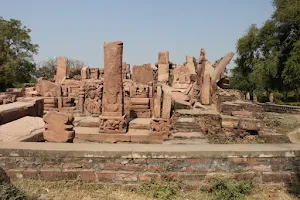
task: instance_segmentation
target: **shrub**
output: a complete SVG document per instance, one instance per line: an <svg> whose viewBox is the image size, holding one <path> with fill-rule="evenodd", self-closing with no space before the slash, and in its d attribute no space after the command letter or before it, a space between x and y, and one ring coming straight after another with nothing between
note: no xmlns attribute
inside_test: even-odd
<svg viewBox="0 0 300 200"><path fill-rule="evenodd" d="M218 179L214 181L211 184L212 191L214 195L216 200L237 200L242 199L253 190L253 185L251 181L239 181L223 179Z"/></svg>
<svg viewBox="0 0 300 200"><path fill-rule="evenodd" d="M12 185L10 184L0 184L0 200L31 200L31 199L27 197L25 193L22 191L21 191Z"/></svg>
<svg viewBox="0 0 300 200"><path fill-rule="evenodd" d="M153 181L142 184L140 188L139 187L139 192L152 198L164 200L170 200L175 198L179 193L181 189L181 182L171 181L162 181L156 180L154 181Z"/></svg>

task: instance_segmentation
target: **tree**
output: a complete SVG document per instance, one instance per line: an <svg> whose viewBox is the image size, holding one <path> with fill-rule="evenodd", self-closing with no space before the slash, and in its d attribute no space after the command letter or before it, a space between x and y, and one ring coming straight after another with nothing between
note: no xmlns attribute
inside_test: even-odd
<svg viewBox="0 0 300 200"><path fill-rule="evenodd" d="M57 64L57 60L54 56L54 58L49 58L46 60L39 62L38 65L37 69L35 73L35 76L38 78L44 77L45 78L50 79L54 77L56 73ZM68 78L72 78L77 75L80 75L82 66L85 66L85 62L78 60L68 58L68 65L67 63L68 71Z"/></svg>
<svg viewBox="0 0 300 200"><path fill-rule="evenodd" d="M294 90L300 86L300 80L299 76L300 72L299 56L300 50L300 0L273 0L273 5L275 10L270 19L265 22L263 26L259 28L255 25L251 25L247 32L237 43L237 58L235 61L236 66L231 71L231 87L245 91L270 91L274 90L283 91Z"/></svg>
<svg viewBox="0 0 300 200"><path fill-rule="evenodd" d="M13 19L5 20L0 16L0 75L0 91L3 91L7 88L16 86L22 83L29 82L35 69L35 65L33 62L33 55L38 52L38 45L31 43L31 38L29 34L32 31L26 27L22 25L21 21Z"/></svg>

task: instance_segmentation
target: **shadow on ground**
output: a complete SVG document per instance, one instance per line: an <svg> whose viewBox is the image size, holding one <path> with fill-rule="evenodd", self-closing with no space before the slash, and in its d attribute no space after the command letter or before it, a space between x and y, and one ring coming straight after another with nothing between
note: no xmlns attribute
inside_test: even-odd
<svg viewBox="0 0 300 200"><path fill-rule="evenodd" d="M293 165L294 169L293 170L295 174L295 176L291 182L287 184L287 189L289 193L294 195L298 198L300 198L300 159L294 159L293 161Z"/></svg>
<svg viewBox="0 0 300 200"><path fill-rule="evenodd" d="M10 199L17 200L33 200L33 199L28 197L25 192L20 190L13 185L11 183L9 178L4 170L0 167L0 199L3 200L12 200Z"/></svg>

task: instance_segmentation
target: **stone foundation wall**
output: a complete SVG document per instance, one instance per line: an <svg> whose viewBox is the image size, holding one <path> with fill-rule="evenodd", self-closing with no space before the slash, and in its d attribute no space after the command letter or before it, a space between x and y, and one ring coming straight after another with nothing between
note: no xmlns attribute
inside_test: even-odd
<svg viewBox="0 0 300 200"><path fill-rule="evenodd" d="M300 107L295 106L281 105L272 104L264 103L258 103L258 105L262 106L265 112L269 112L282 113L299 114L300 114Z"/></svg>
<svg viewBox="0 0 300 200"><path fill-rule="evenodd" d="M297 180L297 174L300 170L300 146L295 144L280 144L272 145L268 144L260 145L205 145L198 146L192 145L150 145L128 144L64 144L42 143L0 143L0 166L11 179L16 178L29 178L47 180L78 180L96 182L123 183L138 183L155 179L169 179L182 180L185 184L197 185L216 177L220 175L241 180L252 180L258 183L275 182L288 182Z"/></svg>

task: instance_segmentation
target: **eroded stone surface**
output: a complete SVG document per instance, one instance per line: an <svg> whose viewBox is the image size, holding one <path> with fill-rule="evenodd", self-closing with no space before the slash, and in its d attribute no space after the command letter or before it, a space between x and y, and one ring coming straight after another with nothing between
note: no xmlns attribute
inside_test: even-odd
<svg viewBox="0 0 300 200"><path fill-rule="evenodd" d="M72 142L75 136L75 132L73 129L73 124L74 118L71 114L67 114L51 111L53 112L48 112L43 118L46 124L45 125L46 130L43 134L45 140L49 142Z"/></svg>
<svg viewBox="0 0 300 200"><path fill-rule="evenodd" d="M27 116L5 124L0 126L0 141L25 141L23 140L35 142L40 141L43 139L42 134L45 129L44 128L45 123L44 122L42 118L38 117L33 117Z"/></svg>

